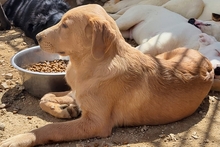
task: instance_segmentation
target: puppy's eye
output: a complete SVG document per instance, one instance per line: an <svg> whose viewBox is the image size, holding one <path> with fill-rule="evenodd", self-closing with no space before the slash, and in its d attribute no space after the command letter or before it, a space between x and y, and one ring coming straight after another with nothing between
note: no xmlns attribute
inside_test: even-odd
<svg viewBox="0 0 220 147"><path fill-rule="evenodd" d="M67 24L63 23L62 26L64 28L68 28Z"/></svg>

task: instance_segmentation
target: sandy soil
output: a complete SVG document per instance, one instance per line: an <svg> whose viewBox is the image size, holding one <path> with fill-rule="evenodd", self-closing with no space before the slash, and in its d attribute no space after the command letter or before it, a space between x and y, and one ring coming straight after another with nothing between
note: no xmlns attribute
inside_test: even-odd
<svg viewBox="0 0 220 147"><path fill-rule="evenodd" d="M219 98L220 94L217 92L210 92L209 96L206 97L201 105L193 115L180 121L165 125L153 126L145 126L131 127L117 128L113 129L112 135L107 138L94 138L92 139L46 145L45 147L89 147L117 146L124 147L149 147L153 146L158 147L162 146L165 147L169 146L178 147L220 147L220 107ZM28 47L34 46L34 42L30 39L24 36L23 32L16 28L14 28L9 31L1 31L0 34L0 97L0 141L17 134L26 132L33 129L40 127L46 124L54 122L67 121L65 120L57 119L42 111L38 105L39 99L33 97L26 92L22 87L21 79L17 70L10 65L10 59L15 53Z"/></svg>

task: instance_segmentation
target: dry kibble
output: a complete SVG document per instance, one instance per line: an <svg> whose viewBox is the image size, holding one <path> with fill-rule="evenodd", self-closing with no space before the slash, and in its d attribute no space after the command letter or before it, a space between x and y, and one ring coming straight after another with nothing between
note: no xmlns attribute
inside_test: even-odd
<svg viewBox="0 0 220 147"><path fill-rule="evenodd" d="M50 61L46 61L40 62L30 65L25 68L26 69L30 71L37 72L52 73L65 72L68 62L68 60L56 59L57 60Z"/></svg>

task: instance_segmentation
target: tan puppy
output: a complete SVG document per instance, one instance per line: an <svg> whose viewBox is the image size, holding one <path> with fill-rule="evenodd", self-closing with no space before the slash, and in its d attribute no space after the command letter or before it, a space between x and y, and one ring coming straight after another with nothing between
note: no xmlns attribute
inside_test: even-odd
<svg viewBox="0 0 220 147"><path fill-rule="evenodd" d="M106 137L110 135L113 127L120 126L153 125L163 124L176 121L186 117L194 113L208 93L213 82L213 71L211 63L197 51L189 49L180 48L160 55L156 58L152 56L143 54L126 43L113 19L109 16L100 5L87 5L75 8L67 12L58 24L45 30L36 36L42 49L46 51L58 53L62 55L68 55L71 59L66 72L66 79L73 91L69 93L65 92L60 94L47 94L42 100L41 106L46 105L47 101L59 103L59 102L73 104L75 99L82 112L80 118L65 122L50 124L27 133L10 138L0 144L1 147L17 146L32 146L45 143L83 139L94 137Z"/></svg>

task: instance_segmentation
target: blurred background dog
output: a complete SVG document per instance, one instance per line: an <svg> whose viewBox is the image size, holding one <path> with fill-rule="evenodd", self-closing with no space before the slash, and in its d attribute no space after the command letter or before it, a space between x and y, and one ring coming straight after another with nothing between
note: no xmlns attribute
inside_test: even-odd
<svg viewBox="0 0 220 147"><path fill-rule="evenodd" d="M71 8L91 3L96 3L102 5L108 0L53 0L0 0L0 1L2 5L0 11L0 21L1 23L0 30L7 30L11 28L11 24L12 22L15 27L18 27L24 31L25 35L33 39L37 45L36 37L35 39L36 34L51 26L55 25L58 21L59 22L63 14L69 10Z"/></svg>
<svg viewBox="0 0 220 147"><path fill-rule="evenodd" d="M8 0L2 5L5 13L5 15L8 19L8 20L12 22L15 27L19 27L20 28L24 31L25 35L35 40L36 43L36 41L35 37L37 33L57 23L61 18L64 13L70 9L70 5L69 5L65 2L62 0L19 0L21 1L15 0ZM6 29L10 28L10 23L0 29ZM0 18L4 18L3 16ZM2 22L5 20L1 21Z"/></svg>

